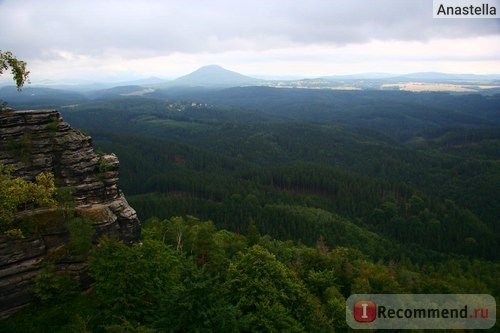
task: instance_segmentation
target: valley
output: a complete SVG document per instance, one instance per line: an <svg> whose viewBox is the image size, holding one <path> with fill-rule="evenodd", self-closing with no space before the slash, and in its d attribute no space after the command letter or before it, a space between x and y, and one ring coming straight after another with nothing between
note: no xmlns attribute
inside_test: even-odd
<svg viewBox="0 0 500 333"><path fill-rule="evenodd" d="M109 277L122 282L138 276L170 282L160 288L183 288L194 304L203 304L199 314L216 313L215 321L207 323L190 315L181 323L182 327L218 327L224 323L242 320L235 308L249 316L273 314L272 309L261 313L243 307L223 290L234 288L234 278L253 279L252 273L240 270L251 262L265 270L289 272L267 283L297 284L301 292L294 296L306 303L313 299L321 306L301 306L302 314L284 313L283 322L296 321L312 330L346 329L344 300L354 292L483 293L498 295L500 190L500 94L417 92L390 90L349 90L282 88L258 86L218 87L167 87L145 91L141 86L124 86L86 93L58 94L57 90L15 98L8 104L16 108L54 108L59 110L65 121L89 134L98 152L115 153L120 161L120 187L143 223L143 247L126 247L105 241L91 256L91 271L96 280L96 296L72 296L59 301L91 317L87 325L93 327L119 313L124 313L137 324L160 325L165 320L173 321L168 313L186 313L182 306L163 301L164 294L153 284L144 285L165 311L155 312L149 303L136 300L131 292L147 292L136 285L127 292L108 287ZM121 307L95 315L96 303L113 304L123 294L142 309L131 311ZM34 306L27 315L42 322L49 311L61 314L49 301L43 308ZM109 264L123 262L127 256L136 257L125 275L120 267L108 268ZM0 325L10 331L23 320L22 312ZM147 267L164 267L174 265L179 276ZM175 300L184 297L171 289L169 296ZM197 286L203 288L205 296L195 295ZM316 317L315 322L307 322L305 315ZM69 327L63 319L57 319L62 327ZM68 309L66 315L75 318L75 313ZM150 260L141 260L146 250ZM214 281L210 287L200 281ZM233 291L243 297L244 291Z"/></svg>

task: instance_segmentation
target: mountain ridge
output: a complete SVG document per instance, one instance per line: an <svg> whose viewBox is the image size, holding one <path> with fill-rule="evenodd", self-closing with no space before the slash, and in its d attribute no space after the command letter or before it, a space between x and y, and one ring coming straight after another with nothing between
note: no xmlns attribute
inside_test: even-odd
<svg viewBox="0 0 500 333"><path fill-rule="evenodd" d="M249 75L245 75L235 71L229 70L217 64L212 64L203 66L187 74L178 77L174 79L163 79L159 77L153 76L120 81L107 80L97 81L82 81L78 84L71 80L71 83L58 82L50 80L42 80L33 84L32 87L40 87L83 92L92 90L105 89L121 86L127 86L134 85L148 87L159 87L186 86L190 87L201 86L225 86L223 87L257 84L263 84L278 81L296 81L310 79L321 79L334 81L339 80L395 80L402 79L406 80L410 79L421 80L442 80L446 81L455 80L477 80L500 81L500 73L490 74L458 73L450 73L434 71L427 71L403 73L402 74L382 72L370 72L347 74L300 75L291 73L284 75L261 74ZM11 86L10 81L0 81L0 88L3 87Z"/></svg>
<svg viewBox="0 0 500 333"><path fill-rule="evenodd" d="M131 81L94 83L93 85L44 85L36 84L25 87L20 93L13 85L0 87L0 99L17 103L16 107L23 108L26 103L42 105L46 107L51 107L103 98L117 98L131 96L142 96L155 98L164 97L166 91L182 89L222 89L240 87L263 86L282 88L287 88L349 90L381 90L440 91L459 93L467 93L494 94L500 92L500 74L481 75L477 74L455 74L436 72L419 72L404 74L397 74L372 72L356 74L312 77L305 77L301 79L263 79L249 76L226 69L218 65L208 65L199 68L192 72L172 80L165 80L155 77Z"/></svg>
<svg viewBox="0 0 500 333"><path fill-rule="evenodd" d="M226 69L218 65L208 65L199 68L196 70L186 75L180 77L166 84L165 86L176 86L199 87L224 87L245 86L252 85L264 82L264 80L261 80L244 75L237 72Z"/></svg>

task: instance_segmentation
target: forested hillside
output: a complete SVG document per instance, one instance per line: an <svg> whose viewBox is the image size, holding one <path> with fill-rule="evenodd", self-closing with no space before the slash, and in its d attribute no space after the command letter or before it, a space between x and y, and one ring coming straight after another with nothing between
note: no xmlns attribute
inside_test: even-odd
<svg viewBox="0 0 500 333"><path fill-rule="evenodd" d="M94 329L106 322L120 327L161 329L173 324L172 312L180 315L176 332L195 325L214 331L247 331L251 329L297 331L346 330L344 302L351 293L488 293L498 297L500 223L500 96L384 91L334 92L327 90L281 89L250 87L216 91L196 90L168 90L156 92L155 98L105 96L98 100L59 105L65 120L92 135L95 145L104 151L116 153L120 160L120 186L144 223L144 246L128 248L110 241L92 253L91 275L96 279L95 295L62 300L71 306L49 313L33 308L31 314L43 321L52 316L71 316L81 310L80 321ZM253 275L261 271L273 281L265 281ZM123 292L110 286L122 280ZM100 303L104 310L97 315L92 308ZM294 291L286 297L278 292L282 289ZM258 297L250 289L261 290ZM161 285L151 283L157 278Z"/></svg>
<svg viewBox="0 0 500 333"><path fill-rule="evenodd" d="M173 102L147 99L124 99L95 102L63 110L65 118L92 133L95 140L108 150L122 149L121 158L131 162L123 163L122 172L126 173L136 160L135 169L146 177L153 177L169 164L179 165L172 162L177 154L187 162L180 166L183 170L194 169L220 175L220 161L227 160L228 168L239 171L281 165L292 165L303 162L326 168L334 167L389 183L394 186L420 191L434 200L452 200L461 207L472 211L490 228L498 232L499 201L498 148L500 135L496 123L485 119L498 119L498 96L431 94L389 93L393 98L388 100L384 91L378 96L373 92L361 92L350 99L341 94L354 108L368 108L367 99L406 115L412 113L427 120L414 121L422 129L405 131L406 141L394 141L393 134L404 131L397 123L398 116L390 113L383 120L382 131L361 126L358 113L343 106L341 111L329 110L321 121L298 121L292 113L274 117L259 109L245 109L221 105L184 101L182 110L172 106ZM150 192L142 178L132 171L124 185L127 192L138 194ZM476 109L478 120L475 124L452 116L459 109L464 114ZM306 117L315 110L317 99L302 93L312 101L299 115ZM345 113L353 125L327 120ZM337 92L312 92L324 95L331 93L330 104L335 106ZM269 102L285 112L288 102L279 104L279 100ZM392 103L395 98L406 107L400 110ZM193 167L191 160L199 161L206 170L200 170L201 166ZM437 107L432 113L418 112L432 107ZM267 88L246 88L253 97L255 89L271 89ZM487 128L477 127L480 122L489 124ZM264 94L262 98L270 99L274 95ZM370 109L361 114L366 115L375 112ZM449 103L448 109L444 110L445 100ZM195 153L189 153L194 148L200 149ZM126 182L133 179L135 183L130 185ZM136 150L134 144L142 140ZM218 161L218 165L211 165L211 161ZM231 176L226 170L222 176ZM275 89L279 95L282 89ZM133 134L134 140L127 139ZM179 154L176 149L186 152Z"/></svg>
<svg viewBox="0 0 500 333"><path fill-rule="evenodd" d="M407 246L411 244L442 253L453 253L497 259L500 197L500 172L497 149L499 145L500 96L454 95L441 93L375 92L342 92L247 87L217 91L183 90L165 90L172 96L182 96L184 100L171 100L136 98L105 99L61 109L67 120L88 131L103 150L116 152L122 161L123 187L143 217L194 214L213 221L219 226L244 233L244 226L250 218L264 231L277 238L300 240L312 244L321 235L329 242L330 231L312 233L307 222L301 228L274 216L275 204L321 209L343 217L353 224ZM253 209L245 204L253 200ZM420 252L410 251L416 257Z"/></svg>

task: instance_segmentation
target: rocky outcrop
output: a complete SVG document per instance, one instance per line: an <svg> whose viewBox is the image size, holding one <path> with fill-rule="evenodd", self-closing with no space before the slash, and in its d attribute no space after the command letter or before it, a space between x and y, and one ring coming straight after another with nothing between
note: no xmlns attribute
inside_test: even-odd
<svg viewBox="0 0 500 333"><path fill-rule="evenodd" d="M93 150L91 138L66 124L56 110L38 110L34 111L8 111L0 113L0 164L14 166L14 176L32 180L41 172L48 171L55 175L57 186L70 189L76 204L75 213L90 219L95 230L94 241L105 235L118 238L130 244L138 241L140 236L140 223L134 210L130 207L118 186L118 175L119 161L114 154L98 154ZM28 304L32 298L31 290L33 277L41 271L46 258L60 249L68 240L68 231L64 224L65 218L64 213L57 209L42 209L23 214L23 218L43 221L36 234L23 239L13 239L0 234L0 316L4 316ZM85 279L85 260L68 259L56 261L57 270L72 272L81 279Z"/></svg>

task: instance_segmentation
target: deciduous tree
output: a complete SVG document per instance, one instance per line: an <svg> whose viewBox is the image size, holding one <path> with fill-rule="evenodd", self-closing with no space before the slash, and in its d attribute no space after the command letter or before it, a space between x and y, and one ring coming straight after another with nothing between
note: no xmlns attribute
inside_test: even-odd
<svg viewBox="0 0 500 333"><path fill-rule="evenodd" d="M11 74L19 91L25 83L28 82L28 77L30 73L26 67L27 63L23 61L16 58L10 51L4 52L0 50L0 75L10 68L11 70Z"/></svg>

